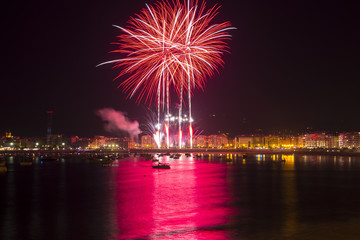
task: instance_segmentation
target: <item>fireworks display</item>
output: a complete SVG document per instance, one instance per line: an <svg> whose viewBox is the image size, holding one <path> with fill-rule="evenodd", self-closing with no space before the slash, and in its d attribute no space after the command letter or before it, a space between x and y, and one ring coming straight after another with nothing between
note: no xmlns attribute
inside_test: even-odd
<svg viewBox="0 0 360 240"><path fill-rule="evenodd" d="M135 97L138 103L143 102L151 104L156 99L158 131L165 131L168 146L169 129L161 123L163 119L169 127L169 120L164 120L170 114L170 89L177 93L179 100L179 146L181 146L182 126L182 110L186 95L188 99L188 126L190 137L190 146L192 146L192 131L191 96L195 88L204 89L207 78L211 77L224 63L221 57L223 53L228 51L226 40L230 39L229 30L234 29L228 21L218 24L210 24L217 14L218 7L214 6L208 10L205 9L205 1L198 5L198 1L186 1L174 0L169 2L163 1L158 2L152 6L148 5L138 14L129 20L126 28L115 26L123 32L118 36L117 49L111 52L121 54L121 58L99 64L113 64L114 68L121 68L118 78L126 74L126 79L120 84L129 97Z"/></svg>

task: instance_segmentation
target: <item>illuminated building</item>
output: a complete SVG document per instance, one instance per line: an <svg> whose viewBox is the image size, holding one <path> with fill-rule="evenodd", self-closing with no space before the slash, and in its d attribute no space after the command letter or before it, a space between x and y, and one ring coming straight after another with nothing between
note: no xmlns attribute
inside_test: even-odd
<svg viewBox="0 0 360 240"><path fill-rule="evenodd" d="M265 137L263 136L253 136L252 141L252 148L261 148L265 147Z"/></svg>
<svg viewBox="0 0 360 240"><path fill-rule="evenodd" d="M45 143L43 139L37 138L23 138L19 140L19 147L22 148L40 148Z"/></svg>
<svg viewBox="0 0 360 240"><path fill-rule="evenodd" d="M252 136L246 136L243 135L235 137L236 146L234 147L239 148L251 148L252 144L253 141Z"/></svg>
<svg viewBox="0 0 360 240"><path fill-rule="evenodd" d="M292 148L297 146L298 138L294 136L288 135L284 135L286 136L282 136L278 137L278 144L280 148Z"/></svg>
<svg viewBox="0 0 360 240"><path fill-rule="evenodd" d="M194 140L194 147L199 148L203 148L208 147L208 137L204 135L201 135L197 136Z"/></svg>
<svg viewBox="0 0 360 240"><path fill-rule="evenodd" d="M270 135L265 137L265 148L277 148L281 147L281 138L278 136L274 136Z"/></svg>
<svg viewBox="0 0 360 240"><path fill-rule="evenodd" d="M302 139L303 141L304 147L309 148L337 148L338 146L338 137L333 135L327 134L323 132L319 132L321 133L304 134Z"/></svg>
<svg viewBox="0 0 360 240"><path fill-rule="evenodd" d="M137 146L137 144L135 140L134 136L130 136L129 141L128 148L136 148Z"/></svg>
<svg viewBox="0 0 360 240"><path fill-rule="evenodd" d="M153 136L149 135L143 135L145 136L141 136L141 147L146 148L157 148L157 145L155 141Z"/></svg>
<svg viewBox="0 0 360 240"><path fill-rule="evenodd" d="M306 143L305 139L305 135L301 135L297 137L297 142L296 147L301 148L305 148L305 143Z"/></svg>
<svg viewBox="0 0 360 240"><path fill-rule="evenodd" d="M228 146L228 138L226 136L222 135L211 135L207 138L209 138L209 143L208 147L215 148L223 148L227 146Z"/></svg>
<svg viewBox="0 0 360 240"><path fill-rule="evenodd" d="M88 148L93 149L97 149L103 147L104 147L104 146L106 142L106 138L103 136L95 136L95 137L89 144Z"/></svg>
<svg viewBox="0 0 360 240"><path fill-rule="evenodd" d="M360 132L345 132L339 134L339 147L342 148L360 148Z"/></svg>
<svg viewBox="0 0 360 240"><path fill-rule="evenodd" d="M87 149L92 141L92 139L88 138L80 138L76 139L73 137L72 136L71 141L73 140L77 140L74 142L72 142L71 146L75 148L82 149Z"/></svg>
<svg viewBox="0 0 360 240"><path fill-rule="evenodd" d="M64 148L61 146L65 145L69 146L69 142L67 142L63 136L62 134L48 134L46 140L46 145L43 145L42 147L51 149L58 148ZM66 142L65 141L68 143L66 144L62 144Z"/></svg>

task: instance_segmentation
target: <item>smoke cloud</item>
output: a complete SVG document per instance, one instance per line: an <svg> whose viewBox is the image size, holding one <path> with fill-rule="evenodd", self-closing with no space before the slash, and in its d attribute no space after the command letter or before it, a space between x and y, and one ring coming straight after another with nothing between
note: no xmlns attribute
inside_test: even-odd
<svg viewBox="0 0 360 240"><path fill-rule="evenodd" d="M142 132L139 128L139 124L137 120L133 121L129 120L125 113L121 112L122 111L117 111L111 108L105 108L96 111L96 114L101 117L104 122L105 122L105 126L104 127L106 131L111 132L123 131L127 132L132 136L136 136Z"/></svg>

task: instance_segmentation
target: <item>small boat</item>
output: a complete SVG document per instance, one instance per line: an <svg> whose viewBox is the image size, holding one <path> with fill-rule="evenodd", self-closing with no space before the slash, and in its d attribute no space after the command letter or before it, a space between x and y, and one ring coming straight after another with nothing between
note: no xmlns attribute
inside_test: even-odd
<svg viewBox="0 0 360 240"><path fill-rule="evenodd" d="M154 158L153 157L152 162L156 162L160 160L156 158Z"/></svg>
<svg viewBox="0 0 360 240"><path fill-rule="evenodd" d="M170 165L163 163L158 162L158 165L152 165L152 168L161 169L170 169Z"/></svg>

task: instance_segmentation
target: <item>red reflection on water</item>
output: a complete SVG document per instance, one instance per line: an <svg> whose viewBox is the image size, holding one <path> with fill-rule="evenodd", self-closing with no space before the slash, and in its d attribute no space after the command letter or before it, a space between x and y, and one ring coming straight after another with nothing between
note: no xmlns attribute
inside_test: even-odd
<svg viewBox="0 0 360 240"><path fill-rule="evenodd" d="M152 194L154 190L153 178L151 176L153 169L150 167L148 162L142 161L138 162L132 159L131 161L118 161L118 167L112 169L113 178L114 180L108 184L112 184L114 194L112 206L110 206L110 215L112 215L112 219L110 221L110 229L111 235L110 239L120 239L143 238L147 237L153 228L152 213Z"/></svg>
<svg viewBox="0 0 360 240"><path fill-rule="evenodd" d="M134 165L127 163L121 163L116 174L117 193L116 220L116 234L118 239L139 238L172 239L222 239L227 238L226 226L232 211L228 204L229 194L226 177L226 165L221 164L201 163L195 161L191 158L182 157L178 160L163 159L171 164L171 169L152 169L149 162L144 161ZM124 169L124 165L130 165Z"/></svg>

